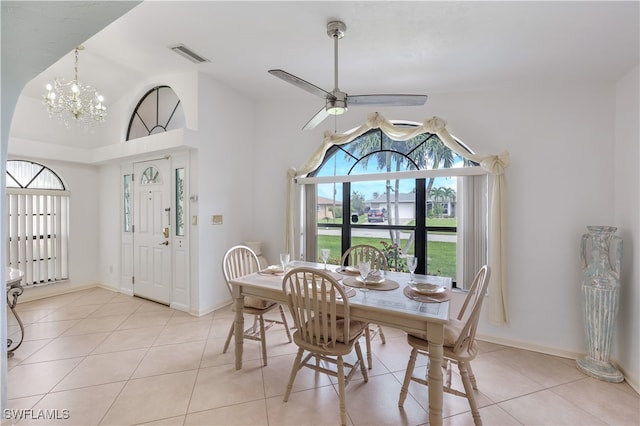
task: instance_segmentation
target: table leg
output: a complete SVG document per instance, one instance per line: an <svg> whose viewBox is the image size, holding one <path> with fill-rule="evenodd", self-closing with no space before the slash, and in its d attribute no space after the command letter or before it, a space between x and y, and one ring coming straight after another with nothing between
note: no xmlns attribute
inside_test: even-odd
<svg viewBox="0 0 640 426"><path fill-rule="evenodd" d="M429 398L429 424L433 426L441 426L443 422L443 376L442 372L443 352L443 337L444 331L443 324L429 323L427 327L428 331L427 333L429 340L429 363L428 378L429 384L428 388Z"/></svg>
<svg viewBox="0 0 640 426"><path fill-rule="evenodd" d="M244 331L244 318L243 314L244 298L241 294L241 290L239 286L233 286L233 293L235 308L234 332L235 334L234 338L235 342L235 366L236 370L240 370L242 367L243 343Z"/></svg>

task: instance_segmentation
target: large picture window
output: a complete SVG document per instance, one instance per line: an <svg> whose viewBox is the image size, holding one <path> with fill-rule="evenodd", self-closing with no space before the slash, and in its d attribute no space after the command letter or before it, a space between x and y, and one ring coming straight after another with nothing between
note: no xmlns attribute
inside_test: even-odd
<svg viewBox="0 0 640 426"><path fill-rule="evenodd" d="M394 140L379 129L372 129L347 144L331 146L319 167L308 174L305 190L307 210L305 228L316 232L305 232L307 258L319 260L318 253L326 247L331 251L330 262L338 264L342 254L352 245L367 244L380 248L386 254L389 268L407 272L405 255L418 256L417 272L451 277L460 288L467 268L474 273L480 265L486 263L487 246L487 175L469 175L462 169L478 165L461 157L445 146L436 134L424 133L405 141ZM436 170L440 172L430 177L405 177L406 171Z"/></svg>
<svg viewBox="0 0 640 426"><path fill-rule="evenodd" d="M26 285L49 283L68 279L69 194L65 189L64 183L54 171L43 165L29 161L9 160L7 164L7 199L8 229L7 254L8 266L24 272Z"/></svg>

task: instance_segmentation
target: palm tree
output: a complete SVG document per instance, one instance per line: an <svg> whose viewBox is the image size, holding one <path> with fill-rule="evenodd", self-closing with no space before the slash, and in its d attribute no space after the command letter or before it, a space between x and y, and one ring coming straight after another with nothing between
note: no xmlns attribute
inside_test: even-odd
<svg viewBox="0 0 640 426"><path fill-rule="evenodd" d="M439 203L444 199L446 191L445 188L440 187L436 187L431 189L429 193L433 201L434 215L440 216L442 209Z"/></svg>
<svg viewBox="0 0 640 426"><path fill-rule="evenodd" d="M431 135L425 142L424 154L425 168L437 169L442 168L449 168L453 166L454 158L453 152L447 147L444 144L436 135ZM426 194L430 194L432 188L435 180L435 178L429 178L426 190Z"/></svg>
<svg viewBox="0 0 640 426"><path fill-rule="evenodd" d="M369 160L373 158L376 162L377 169L388 172L405 170L410 168L425 169L449 168L453 165L454 159L453 152L434 134L425 133L405 142L402 151L394 150L391 146L393 145L387 136L380 130L376 129L371 131L357 139L358 143L348 144L348 152L360 158L363 167L366 168ZM386 200L388 224L399 225L399 208L400 182L397 178L392 186L391 180L386 180ZM390 230L390 240L400 246L401 232ZM434 178L430 178L426 189L428 195L433 187ZM393 210L391 195L392 191L394 194ZM386 149L387 144L392 148Z"/></svg>
<svg viewBox="0 0 640 426"><path fill-rule="evenodd" d="M445 187L447 188L444 188L444 192L443 196L445 201L449 202L449 206L448 213L449 211L449 216L451 216L451 208L450 204L456 200L456 191L449 187Z"/></svg>

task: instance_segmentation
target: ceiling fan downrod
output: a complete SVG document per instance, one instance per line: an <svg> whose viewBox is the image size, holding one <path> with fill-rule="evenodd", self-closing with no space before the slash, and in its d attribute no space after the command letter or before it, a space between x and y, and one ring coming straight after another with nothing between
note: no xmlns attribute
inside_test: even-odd
<svg viewBox="0 0 640 426"><path fill-rule="evenodd" d="M344 37L346 30L346 25L341 21L330 21L327 25L327 35L334 40L334 88L331 94L333 95L333 99L327 99L326 112L332 115L340 115L347 111L346 98L346 94L340 91L338 81L338 40Z"/></svg>

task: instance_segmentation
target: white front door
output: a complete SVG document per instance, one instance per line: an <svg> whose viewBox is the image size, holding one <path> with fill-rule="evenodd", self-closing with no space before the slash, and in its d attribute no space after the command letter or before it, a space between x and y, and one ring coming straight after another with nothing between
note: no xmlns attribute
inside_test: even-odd
<svg viewBox="0 0 640 426"><path fill-rule="evenodd" d="M169 305L171 301L172 280L171 239L171 188L170 159L162 159L134 163L133 206L133 267L133 294Z"/></svg>

